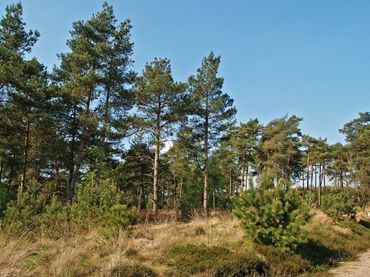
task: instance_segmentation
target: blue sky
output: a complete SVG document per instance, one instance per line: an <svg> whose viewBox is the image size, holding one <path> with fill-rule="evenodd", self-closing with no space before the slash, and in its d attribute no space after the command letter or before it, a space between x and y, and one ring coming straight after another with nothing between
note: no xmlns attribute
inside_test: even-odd
<svg viewBox="0 0 370 277"><path fill-rule="evenodd" d="M303 117L302 132L318 137L327 137L330 143L344 140L338 132L342 125L355 117L359 111L370 111L370 1L364 0L349 1L343 0L270 1L260 0L223 0L177 0L120 0L108 2L114 6L118 19L130 18L133 24L132 39L135 45L134 50L135 70L141 72L145 63L156 57L167 57L171 59L175 80L183 81L199 67L202 58L212 51L222 56L220 73L225 79L224 90L232 96L238 109L238 120L243 121L257 117L264 123L286 114L293 114ZM65 44L74 21L88 18L94 13L100 10L103 1L97 0L23 0L24 16L28 28L40 30L41 37L35 48L33 54L49 67L59 62L55 54L67 51ZM6 5L17 1L0 0L1 15Z"/></svg>

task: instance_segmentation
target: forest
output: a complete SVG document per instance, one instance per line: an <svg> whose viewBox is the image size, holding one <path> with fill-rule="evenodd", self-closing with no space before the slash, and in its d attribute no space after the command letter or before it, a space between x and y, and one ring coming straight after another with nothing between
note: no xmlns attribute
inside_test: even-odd
<svg viewBox="0 0 370 277"><path fill-rule="evenodd" d="M194 66L194 73L185 80L173 80L170 59L161 56L147 62L141 73L133 70L134 45L131 39L131 20L118 21L111 5L105 2L100 10L88 19L74 22L67 42L68 52L58 54L60 63L49 69L32 56L32 50L40 35L37 30L29 30L23 19L22 4L8 5L0 22L0 231L4 245L10 245L11 238L23 235L53 239L99 230L99 236L119 239L136 232L135 226L150 224L149 228L173 220L182 224L195 224L195 234L200 237L213 233L200 223L216 220L215 226L225 222L243 228L242 237L263 247L256 252L279 258L266 262L251 255L239 257L233 249L239 245L217 246L205 244L177 244L163 251L176 259L168 267L173 271L169 273L145 263L148 268L136 265L119 273L115 267L111 276L184 276L204 272L221 276L295 276L304 272L327 269L338 261L370 248L369 222L363 217L358 225L357 215L367 211L370 199L370 112L362 111L338 131L345 136L345 143L329 144L327 139L302 133L300 126L303 118L295 115L284 115L263 125L256 117L244 122L237 122L234 101L223 89L224 78L220 76L221 56L211 52ZM340 233L347 244L355 240L350 254L342 249L318 248L313 239L307 239L303 226L317 217L312 210L350 229L353 237ZM191 271L186 263L195 264L189 257L200 254L193 259L200 265L203 256L215 262L221 254L228 263L217 269L207 263ZM95 269L78 268L74 273L59 273L62 264L54 271L37 271L34 276L79 276L79 270L90 276ZM289 260L291 272L276 271L283 260ZM324 251L323 257L336 257L320 264L321 257L311 258L315 251ZM10 266L0 254L0 267ZM131 250L131 256L137 257L137 250ZM302 268L292 269L297 262ZM151 249L153 255L159 249Z"/></svg>

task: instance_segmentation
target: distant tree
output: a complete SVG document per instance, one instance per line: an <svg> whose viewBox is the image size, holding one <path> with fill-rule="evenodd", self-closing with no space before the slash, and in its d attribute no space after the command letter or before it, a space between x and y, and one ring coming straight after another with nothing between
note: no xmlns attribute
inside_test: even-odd
<svg viewBox="0 0 370 277"><path fill-rule="evenodd" d="M300 175L302 167L301 162L301 156L302 154L300 150L301 144L301 132L299 128L299 124L302 120L301 118L294 116L289 117L285 116L285 117L273 120L267 124L262 133L260 149L260 160L261 172L266 173L273 177L276 182L283 182L285 185L290 183L294 179L298 178Z"/></svg>
<svg viewBox="0 0 370 277"><path fill-rule="evenodd" d="M256 162L258 147L259 138L261 134L262 130L262 126L257 119L252 119L245 123L241 123L240 126L233 128L230 137L230 143L235 154L237 158L239 167L241 174L240 191L243 191L250 175L252 167L256 168Z"/></svg>
<svg viewBox="0 0 370 277"><path fill-rule="evenodd" d="M234 117L236 113L236 110L233 105L233 101L230 96L222 91L223 83L224 79L217 76L220 62L220 56L215 56L212 52L208 56L203 59L201 67L197 71L197 75L189 77L189 84L194 106L193 115L194 113L193 121L196 131L199 132L203 141L204 161L204 180L203 203L203 208L206 215L208 212L208 198L209 176L209 153L212 146L217 145L220 139L224 134L235 122Z"/></svg>
<svg viewBox="0 0 370 277"><path fill-rule="evenodd" d="M352 120L344 125L344 127L339 131L346 135L346 140L348 143L348 148L350 153L349 158L349 163L351 171L351 176L352 181L357 188L357 199L363 209L368 202L370 197L370 112L365 112L363 113L359 113L359 117Z"/></svg>

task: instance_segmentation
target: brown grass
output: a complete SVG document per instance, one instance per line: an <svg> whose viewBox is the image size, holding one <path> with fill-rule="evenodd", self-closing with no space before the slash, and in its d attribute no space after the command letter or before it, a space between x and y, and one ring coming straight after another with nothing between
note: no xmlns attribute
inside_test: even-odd
<svg viewBox="0 0 370 277"><path fill-rule="evenodd" d="M131 261L135 261L152 268L160 274L166 271L163 261L165 253L169 246L179 243L203 244L210 246L223 245L227 246L237 244L242 240L243 232L239 227L239 222L231 216L225 215L220 215L216 217L204 218L197 216L187 223L172 221L159 224L140 224L127 231L121 232L119 238L108 238L96 230L92 230L87 234L83 234L70 237L65 237L55 240L40 237L31 239L27 234L16 238L12 238L4 235L0 235L0 245L5 245L0 253L0 276L76 276L80 275L97 276L110 276L111 270Z"/></svg>
<svg viewBox="0 0 370 277"><path fill-rule="evenodd" d="M111 276L111 272L116 268L129 264L139 264L151 268L161 276L166 276L169 270L166 260L168 256L168 249L177 244L205 245L209 247L216 246L226 247L234 252L239 252L257 251L256 255L263 259L272 259L270 255L265 256L264 252L260 252L253 244L244 239L244 233L240 226L239 221L230 215L218 214L207 218L195 215L190 222L179 222L171 220L156 224L142 223L129 230L120 232L119 237L112 237L100 230L92 230L88 232L69 236L63 235L58 239L50 239L42 237L34 237L26 233L13 237L0 234L0 276L8 277L13 276ZM343 247L347 245L353 253L364 250L357 247L359 238L353 241L353 246L348 242L352 242L352 237L359 236L348 227L344 225L337 225L327 216L321 212L314 211L313 221L305 228L312 238L316 238L324 244L322 247L336 247L337 242L346 239ZM295 257L291 262L293 264L299 258Z"/></svg>

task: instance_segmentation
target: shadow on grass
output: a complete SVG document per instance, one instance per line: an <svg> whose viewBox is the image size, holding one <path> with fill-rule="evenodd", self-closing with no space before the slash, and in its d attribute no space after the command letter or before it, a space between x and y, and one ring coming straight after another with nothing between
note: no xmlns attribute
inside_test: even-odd
<svg viewBox="0 0 370 277"><path fill-rule="evenodd" d="M370 222L369 221L360 219L358 223L368 229L370 229Z"/></svg>
<svg viewBox="0 0 370 277"><path fill-rule="evenodd" d="M320 242L310 239L305 243L301 244L297 250L297 253L305 259L309 261L314 266L319 266L326 265L331 266L335 265L338 260L349 255L350 254L343 250L344 249L339 250L331 249L323 245Z"/></svg>

